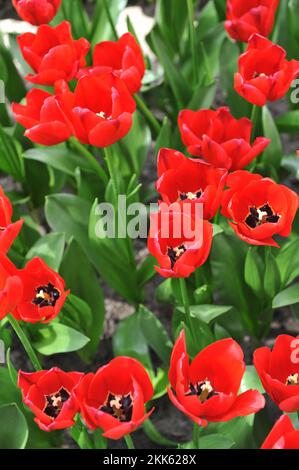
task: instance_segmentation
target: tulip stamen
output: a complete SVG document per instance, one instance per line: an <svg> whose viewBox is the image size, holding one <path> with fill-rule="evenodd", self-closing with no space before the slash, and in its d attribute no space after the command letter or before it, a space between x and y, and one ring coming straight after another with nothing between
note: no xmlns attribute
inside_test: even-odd
<svg viewBox="0 0 299 470"><path fill-rule="evenodd" d="M108 397L104 405L100 409L100 411L107 413L122 422L128 422L132 419L133 406L133 402L130 394L126 395L116 395L109 393Z"/></svg>
<svg viewBox="0 0 299 470"><path fill-rule="evenodd" d="M55 307L56 303L60 296L60 292L59 290L55 288L53 284L49 282L47 285L40 286L35 289L36 293L36 294L32 302L34 304L41 308L50 306Z"/></svg>
<svg viewBox="0 0 299 470"><path fill-rule="evenodd" d="M54 419L57 418L60 413L65 402L69 399L70 395L70 394L66 389L62 387L59 391L53 394L47 395L46 394L45 399L46 403L43 412L49 416Z"/></svg>
<svg viewBox="0 0 299 470"><path fill-rule="evenodd" d="M111 116L107 115L108 114L103 111L99 111L101 112L96 113L97 116L101 118L106 120L110 120L111 118Z"/></svg>
<svg viewBox="0 0 299 470"><path fill-rule="evenodd" d="M180 245L180 246L174 248L172 247L168 248L167 254L170 259L171 263L171 268L173 268L177 260L185 253L186 249L184 245Z"/></svg>
<svg viewBox="0 0 299 470"><path fill-rule="evenodd" d="M246 217L245 222L247 226L251 228L255 228L266 223L276 223L280 220L280 215L274 213L273 209L271 207L267 202L266 204L258 208L254 207L254 206L249 208L249 215Z"/></svg>
<svg viewBox="0 0 299 470"><path fill-rule="evenodd" d="M192 396L196 395L198 396L201 403L204 403L205 401L213 396L217 395L218 391L217 393L212 386L210 381L206 378L205 380L194 385L190 382L190 391L185 395L188 396Z"/></svg>
<svg viewBox="0 0 299 470"><path fill-rule="evenodd" d="M202 196L203 192L201 189L195 192L179 192L179 200L183 201L186 200L194 200L198 199Z"/></svg>
<svg viewBox="0 0 299 470"><path fill-rule="evenodd" d="M299 383L299 374L297 373L296 373L292 375L289 375L286 381L286 385L298 385Z"/></svg>

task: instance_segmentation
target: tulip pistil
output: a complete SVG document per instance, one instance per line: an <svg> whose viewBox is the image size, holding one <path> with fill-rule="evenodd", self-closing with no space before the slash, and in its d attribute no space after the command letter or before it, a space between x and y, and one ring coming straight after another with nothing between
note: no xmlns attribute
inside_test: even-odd
<svg viewBox="0 0 299 470"><path fill-rule="evenodd" d="M57 418L60 413L65 402L69 399L70 395L70 394L67 390L62 387L59 391L53 394L47 395L45 396L46 404L44 409L43 412L52 418Z"/></svg>
<svg viewBox="0 0 299 470"><path fill-rule="evenodd" d="M179 200L183 201L186 200L194 200L198 199L202 196L203 192L201 189L195 192L187 192L179 193Z"/></svg>
<svg viewBox="0 0 299 470"><path fill-rule="evenodd" d="M198 396L201 403L204 403L205 401L213 396L217 395L217 393L212 386L210 381L206 378L205 380L194 385L191 382L190 387L190 391L185 395L187 396L191 396L196 395Z"/></svg>
<svg viewBox="0 0 299 470"><path fill-rule="evenodd" d="M180 246L173 248L172 247L168 248L167 254L171 261L171 267L173 268L177 260L185 253L186 249L184 245L180 245Z"/></svg>
<svg viewBox="0 0 299 470"><path fill-rule="evenodd" d="M296 373L292 375L289 375L286 381L286 385L298 385L299 383L299 374L297 373Z"/></svg>
<svg viewBox="0 0 299 470"><path fill-rule="evenodd" d="M251 228L255 228L266 223L276 223L280 220L280 216L274 213L274 212L268 203L258 208L254 207L250 207L249 212L250 212L248 216L246 217L245 222L247 226Z"/></svg>
<svg viewBox="0 0 299 470"><path fill-rule="evenodd" d="M35 289L36 293L36 294L32 302L34 304L41 308L50 306L55 307L56 303L60 296L60 292L59 290L55 288L53 284L49 282L47 285L40 286Z"/></svg>
<svg viewBox="0 0 299 470"><path fill-rule="evenodd" d="M130 394L126 395L116 395L109 393L108 397L104 405L100 409L100 411L107 413L122 422L128 422L132 419L133 405L132 399Z"/></svg>

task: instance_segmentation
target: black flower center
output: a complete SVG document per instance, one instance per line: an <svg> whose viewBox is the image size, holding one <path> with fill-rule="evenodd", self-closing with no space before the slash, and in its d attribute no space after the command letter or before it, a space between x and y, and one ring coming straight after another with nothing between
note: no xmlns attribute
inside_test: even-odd
<svg viewBox="0 0 299 470"><path fill-rule="evenodd" d="M280 216L274 213L274 212L268 203L258 208L254 207L250 207L249 212L250 212L248 216L246 217L245 222L248 227L252 228L256 228L256 227L264 224L265 223L276 223L280 220Z"/></svg>
<svg viewBox="0 0 299 470"><path fill-rule="evenodd" d="M126 395L116 395L109 393L108 397L104 405L100 409L100 411L107 413L122 422L127 422L131 421L133 409L133 404L132 399L130 394Z"/></svg>
<svg viewBox="0 0 299 470"><path fill-rule="evenodd" d="M45 396L46 404L44 409L44 413L54 419L58 417L65 402L69 399L70 395L68 391L62 387L59 391L53 394Z"/></svg>
<svg viewBox="0 0 299 470"><path fill-rule="evenodd" d="M189 392L185 395L188 396L194 396L194 395L198 396L201 403L203 403L210 398L218 394L218 392L214 390L209 380L205 379L204 381L199 382L195 384L190 383L190 387Z"/></svg>
<svg viewBox="0 0 299 470"><path fill-rule="evenodd" d="M188 200L194 200L198 199L202 196L203 192L201 189L195 192L182 192L184 193L179 192L179 200L183 200L181 201Z"/></svg>
<svg viewBox="0 0 299 470"><path fill-rule="evenodd" d="M172 247L168 248L167 254L171 261L171 268L173 268L177 260L185 253L186 249L184 245L180 245L180 246L174 248Z"/></svg>
<svg viewBox="0 0 299 470"><path fill-rule="evenodd" d="M287 379L285 384L288 385L299 385L299 374L297 373L296 373L292 375L289 375Z"/></svg>
<svg viewBox="0 0 299 470"><path fill-rule="evenodd" d="M44 307L50 306L55 307L56 303L60 296L60 291L54 287L55 286L51 283L46 284L48 285L44 285L39 287L35 289L36 293L36 294L32 302L34 304L41 308Z"/></svg>

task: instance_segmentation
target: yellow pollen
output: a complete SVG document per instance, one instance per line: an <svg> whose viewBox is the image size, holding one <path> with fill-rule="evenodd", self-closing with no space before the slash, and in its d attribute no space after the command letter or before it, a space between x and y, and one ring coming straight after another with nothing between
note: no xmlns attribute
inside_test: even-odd
<svg viewBox="0 0 299 470"><path fill-rule="evenodd" d="M288 376L286 383L286 385L298 385L298 381L299 375L298 373L296 373L293 375Z"/></svg>
<svg viewBox="0 0 299 470"><path fill-rule="evenodd" d="M199 396L201 403L204 403L207 399L209 395L213 390L213 388L211 385L210 381L206 380L202 386L201 387L201 392Z"/></svg>

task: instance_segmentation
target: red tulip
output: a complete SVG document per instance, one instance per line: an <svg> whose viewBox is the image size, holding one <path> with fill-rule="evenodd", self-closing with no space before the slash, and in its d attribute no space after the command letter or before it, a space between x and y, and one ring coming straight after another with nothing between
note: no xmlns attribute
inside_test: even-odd
<svg viewBox="0 0 299 470"><path fill-rule="evenodd" d="M142 81L145 71L145 64L142 52L137 42L131 33L125 33L117 42L109 41L105 41L100 43L95 46L93 56L93 67L85 70L81 70L80 75L87 73L94 74L106 72L108 71L113 73L123 80L131 94L137 93L140 89L142 85Z"/></svg>
<svg viewBox="0 0 299 470"><path fill-rule="evenodd" d="M39 27L36 33L26 33L21 35L17 38L23 57L35 72L35 74L30 74L25 78L32 83L43 85L53 85L56 80L62 79L69 81L75 77L79 69L86 65L85 57L89 51L90 45L88 41L84 38L78 40L74 40L71 33L71 26L69 22L65 21L55 27L47 25L43 25Z"/></svg>
<svg viewBox="0 0 299 470"><path fill-rule="evenodd" d="M245 42L247 43L252 34L257 33L267 37L271 32L274 24L276 11L280 0L228 0L227 5L227 20L225 23L225 27L228 33L233 39Z"/></svg>
<svg viewBox="0 0 299 470"><path fill-rule="evenodd" d="M65 141L70 138L73 132L72 124L68 120L65 111L62 107L62 98L60 94L53 95L41 89L31 89L28 93L26 99L26 105L13 103L12 108L16 121L23 125L27 130L24 135L34 142L39 144L48 146L57 144Z"/></svg>
<svg viewBox="0 0 299 470"><path fill-rule="evenodd" d="M264 178L257 174L252 174L246 171L236 171L228 176L227 182L228 190L224 192L222 202L222 209L221 213L227 218L232 219L231 226L237 235L244 241L253 245L266 245L278 247L280 246L271 238L276 235L287 237L291 234L292 224L298 208L298 195L285 186L277 184L272 180L268 178Z"/></svg>
<svg viewBox="0 0 299 470"><path fill-rule="evenodd" d="M181 134L182 140L191 155L197 156L201 156L210 163L219 168L225 168L232 171L242 169L251 163L258 155L262 153L271 140L261 137L257 138L251 145L252 122L248 118L243 118L238 120L233 117L228 108L222 107L215 111L202 109L198 111L186 110L181 111L179 115L178 122Z"/></svg>
<svg viewBox="0 0 299 470"><path fill-rule="evenodd" d="M11 261L5 256L0 254L0 288L4 289L5 296L2 291L0 298L0 318L3 318L7 313L11 313L18 320L33 323L39 322L43 323L47 323L54 319L59 313L65 301L69 291L64 291L65 285L64 281L56 272L49 268L43 260L39 258L35 258L28 262L24 269L17 269ZM9 311L13 305L13 309Z"/></svg>
<svg viewBox="0 0 299 470"><path fill-rule="evenodd" d="M255 33L249 40L247 51L240 56L238 68L240 70L235 75L235 90L243 97L252 104L260 106L264 106L267 101L275 101L284 97L288 91L292 82L299 74L299 61L295 60L290 61L286 60L286 51L281 47L273 43L269 40Z"/></svg>
<svg viewBox="0 0 299 470"><path fill-rule="evenodd" d="M175 202L181 202L182 204L191 203L202 203L204 210L204 218L209 220L215 216L219 208L227 174L226 170L214 168L213 166L198 159L191 159L186 157L181 153L177 151L163 148L159 151L158 160L158 174L159 178L156 184L157 191L159 192L164 202L171 204Z"/></svg>
<svg viewBox="0 0 299 470"><path fill-rule="evenodd" d="M286 412L295 412L299 410L299 337L296 338L288 335L279 335L276 340L272 351L267 347L258 348L254 354L254 364L265 390L274 402L278 405L280 409Z"/></svg>
<svg viewBox="0 0 299 470"><path fill-rule="evenodd" d="M27 94L27 105L13 104L13 110L16 120L29 130L24 133L31 141L44 145L54 145L64 141L73 135L82 143L102 147L109 146L118 141L128 133L132 124L132 114L135 110L136 106L135 102L122 81L111 73L106 73L99 76L83 76L78 82L74 92L70 91L66 82L62 80L56 82L54 96L40 89L33 89Z"/></svg>
<svg viewBox="0 0 299 470"><path fill-rule="evenodd" d="M84 374L77 372L65 372L56 367L49 370L45 370L33 373L26 373L19 370L18 382L18 386L22 391L24 403L31 409L35 416L34 420L42 430L48 432L56 430L68 428L75 424L74 417L78 411L78 406L76 401L73 396L73 390Z"/></svg>
<svg viewBox="0 0 299 470"><path fill-rule="evenodd" d="M14 223L11 222L12 216L12 206L10 201L5 195L1 186L0 187L0 253L6 253L9 249L15 239L18 235L22 227L23 223L22 219Z"/></svg>
<svg viewBox="0 0 299 470"><path fill-rule="evenodd" d="M282 415L276 423L272 429L260 449L299 449L299 430L295 429L290 418L286 415Z"/></svg>
<svg viewBox="0 0 299 470"><path fill-rule="evenodd" d="M245 366L242 349L233 339L226 339L218 341L210 345L200 352L190 364L186 348L184 331L182 331L173 349L169 373L171 387L168 391L169 397L176 407L199 425L206 426L208 422L225 422L240 416L245 416L257 412L265 406L265 399L257 390L249 390L238 395L238 393L245 370Z"/></svg>
<svg viewBox="0 0 299 470"><path fill-rule="evenodd" d="M199 267L204 264L208 257L211 249L213 233L212 225L207 221L202 219L200 214L194 219L189 205L174 204L168 207L162 203L159 209L159 213L151 213L151 223L150 232L148 238L148 250L156 259L159 265L154 267L161 276L168 277L183 278L188 277Z"/></svg>
<svg viewBox="0 0 299 470"><path fill-rule="evenodd" d="M84 377L74 391L76 397L83 417L88 427L93 430L99 428L103 430L103 436L112 439L119 439L125 435L132 432L143 423L152 412L145 413L145 403L152 399L153 393L153 388L149 377L145 369L137 360L127 357L117 357L101 368L95 374L89 373Z"/></svg>
<svg viewBox="0 0 299 470"><path fill-rule="evenodd" d="M13 5L16 10L18 14L23 20L35 25L47 24L52 20L57 13L58 9L60 8L61 0L12 0Z"/></svg>

